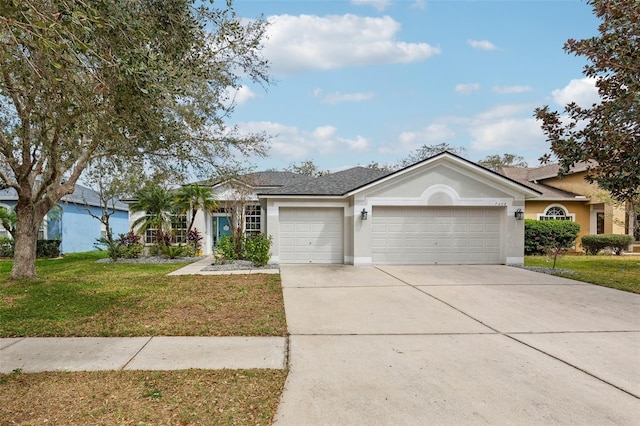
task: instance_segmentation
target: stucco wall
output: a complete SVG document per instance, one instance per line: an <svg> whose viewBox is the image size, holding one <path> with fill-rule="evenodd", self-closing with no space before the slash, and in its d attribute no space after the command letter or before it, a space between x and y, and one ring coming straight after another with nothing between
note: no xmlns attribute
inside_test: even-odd
<svg viewBox="0 0 640 426"><path fill-rule="evenodd" d="M99 220L90 216L86 209L90 208L93 214L99 216L103 213L99 207L88 207L80 205L63 203L62 206L63 211L61 219L62 223L62 249L63 253L81 252L95 250L94 244L101 235L102 225ZM127 233L129 229L128 211L117 211L109 218L111 230L116 237L122 233ZM56 237L50 234L50 238Z"/></svg>

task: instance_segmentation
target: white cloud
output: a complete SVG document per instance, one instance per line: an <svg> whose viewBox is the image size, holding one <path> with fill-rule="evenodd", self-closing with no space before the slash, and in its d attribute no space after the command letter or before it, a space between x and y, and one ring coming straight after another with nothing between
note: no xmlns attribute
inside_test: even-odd
<svg viewBox="0 0 640 426"><path fill-rule="evenodd" d="M467 42L472 48L479 50L489 51L496 50L499 48L496 46L491 42L487 40L476 40L468 39Z"/></svg>
<svg viewBox="0 0 640 426"><path fill-rule="evenodd" d="M583 107L589 107L593 104L599 102L600 98L596 86L595 87L596 79L594 78L585 78L581 79L573 79L563 88L552 91L553 98L556 103L563 106L572 102L574 102Z"/></svg>
<svg viewBox="0 0 640 426"><path fill-rule="evenodd" d="M370 92L343 93L337 92L333 92L325 95L321 98L321 102L329 104L335 104L347 102L361 102L370 100L374 98L374 94ZM320 93L316 92L316 96L320 96Z"/></svg>
<svg viewBox="0 0 640 426"><path fill-rule="evenodd" d="M235 100L236 104L240 105L244 104L250 100L251 99L256 97L256 95L249 87L245 86L241 86L236 92L235 96Z"/></svg>
<svg viewBox="0 0 640 426"><path fill-rule="evenodd" d="M366 6L370 6L379 11L383 11L392 3L388 0L351 0L352 5L360 6L364 5Z"/></svg>
<svg viewBox="0 0 640 426"><path fill-rule="evenodd" d="M425 10L426 8L426 3L423 1L425 0L416 0L412 5L413 8L421 10Z"/></svg>
<svg viewBox="0 0 640 426"><path fill-rule="evenodd" d="M473 123L468 130L472 137L471 148L477 151L489 151L494 153L511 152L526 148L530 149L532 143L538 145L545 140L539 123L533 118L515 118L504 118L494 121L484 121L480 120Z"/></svg>
<svg viewBox="0 0 640 426"><path fill-rule="evenodd" d="M480 84L476 83L473 83L469 84L457 84L454 89L456 93L464 95L468 95L479 90L480 88Z"/></svg>
<svg viewBox="0 0 640 426"><path fill-rule="evenodd" d="M425 43L408 43L395 40L395 36L400 29L400 24L389 16L377 18L359 16L349 14L320 17L313 15L302 15L298 16L282 15L270 17L263 53L270 63L272 73L282 74L316 70L325 70L376 64L407 63L423 61L434 55L440 53L440 49Z"/></svg>
<svg viewBox="0 0 640 426"><path fill-rule="evenodd" d="M534 103L520 103L516 104L502 104L493 106L475 116L475 120L487 121L490 120L495 120L512 117L516 115L520 115L524 114L531 116L535 108L540 105Z"/></svg>
<svg viewBox="0 0 640 426"><path fill-rule="evenodd" d="M337 128L330 125L320 126L310 131L304 130L294 126L287 126L280 123L268 122L247 122L238 124L238 128L241 133L258 133L263 132L272 136L269 144L271 157L283 159L289 162L301 161L310 158L332 157L339 153L351 152L363 152L369 150L370 142L365 137L358 135L354 138L347 138L339 136Z"/></svg>
<svg viewBox="0 0 640 426"><path fill-rule="evenodd" d="M492 92L500 94L515 94L529 92L533 91L532 87L524 85L516 85L512 86L496 86L492 87Z"/></svg>
<svg viewBox="0 0 640 426"><path fill-rule="evenodd" d="M406 131L399 134L395 143L391 145L384 145L378 150L383 154L391 154L398 158L405 156L412 151L424 145L429 145L438 144L455 138L455 132L445 123L434 123L417 131Z"/></svg>

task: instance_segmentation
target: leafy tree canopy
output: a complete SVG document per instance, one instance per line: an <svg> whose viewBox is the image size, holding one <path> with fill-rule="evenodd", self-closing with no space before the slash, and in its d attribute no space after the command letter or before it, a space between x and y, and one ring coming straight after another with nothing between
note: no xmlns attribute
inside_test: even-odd
<svg viewBox="0 0 640 426"><path fill-rule="evenodd" d="M283 170L307 176L317 177L325 175L329 173L329 170L322 170L311 160L306 160L299 163L294 163Z"/></svg>
<svg viewBox="0 0 640 426"><path fill-rule="evenodd" d="M493 171L498 171L505 167L512 167L525 168L529 166L523 157L512 154L507 153L501 156L497 154L487 156L487 157L482 160L478 161L477 165L478 164Z"/></svg>
<svg viewBox="0 0 640 426"><path fill-rule="evenodd" d="M546 106L536 109L535 117L542 122L542 128L551 146L551 150L560 162L562 174L568 172L571 166L578 162L591 162L587 179L608 191L618 200L624 202L637 199L640 192L640 2L625 0L588 0L596 16L601 19L598 36L580 40L569 39L563 49L568 53L585 57L589 61L582 71L584 75L595 79L601 101L589 107L581 107L574 103L566 105L562 114ZM540 159L548 162L551 156L547 155Z"/></svg>
<svg viewBox="0 0 640 426"><path fill-rule="evenodd" d="M226 165L239 153L264 153L265 136L261 135L240 136L223 121L234 109L229 94L241 85L240 76L268 85L268 65L259 54L266 24L263 20L247 22L236 16L231 0L217 8L195 0L1 0L0 8L0 181L18 192L16 246L12 278L35 278L35 246L38 228L43 217L65 194L69 194L89 163L100 158L108 159L122 169L180 174Z"/></svg>
<svg viewBox="0 0 640 426"><path fill-rule="evenodd" d="M393 168L396 170L406 167L446 151L464 157L466 154L466 148L462 147L454 147L446 143L439 143L441 144L429 145L423 145L413 151L404 159L399 161Z"/></svg>

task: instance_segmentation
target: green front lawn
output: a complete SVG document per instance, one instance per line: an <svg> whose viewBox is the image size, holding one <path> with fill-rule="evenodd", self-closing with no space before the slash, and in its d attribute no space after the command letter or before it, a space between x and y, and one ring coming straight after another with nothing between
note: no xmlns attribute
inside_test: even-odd
<svg viewBox="0 0 640 426"><path fill-rule="evenodd" d="M611 256L599 255L595 256L579 255L565 255L557 260L556 268L570 270L576 272L576 274L558 274L558 275L577 280L591 283L626 291L640 293L640 256L631 255L627 256ZM548 261L546 256L527 256L525 259L525 266L547 267L551 269L552 261Z"/></svg>
<svg viewBox="0 0 640 426"><path fill-rule="evenodd" d="M68 254L64 259L42 259L37 262L38 281L11 282L7 280L12 262L0 260L0 337L35 336L154 336L158 335L213 336L283 336L287 334L281 287L279 275L166 276L168 272L180 268L182 264L125 264L95 263L106 254L99 252Z"/></svg>

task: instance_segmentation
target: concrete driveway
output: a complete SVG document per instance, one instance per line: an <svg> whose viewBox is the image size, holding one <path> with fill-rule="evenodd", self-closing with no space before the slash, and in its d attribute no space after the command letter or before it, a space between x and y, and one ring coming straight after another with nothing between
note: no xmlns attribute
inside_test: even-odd
<svg viewBox="0 0 640 426"><path fill-rule="evenodd" d="M290 372L276 419L276 425L563 424L637 425L640 418L640 296L506 266L397 266L359 267L336 265L282 265L281 272L290 341Z"/></svg>

